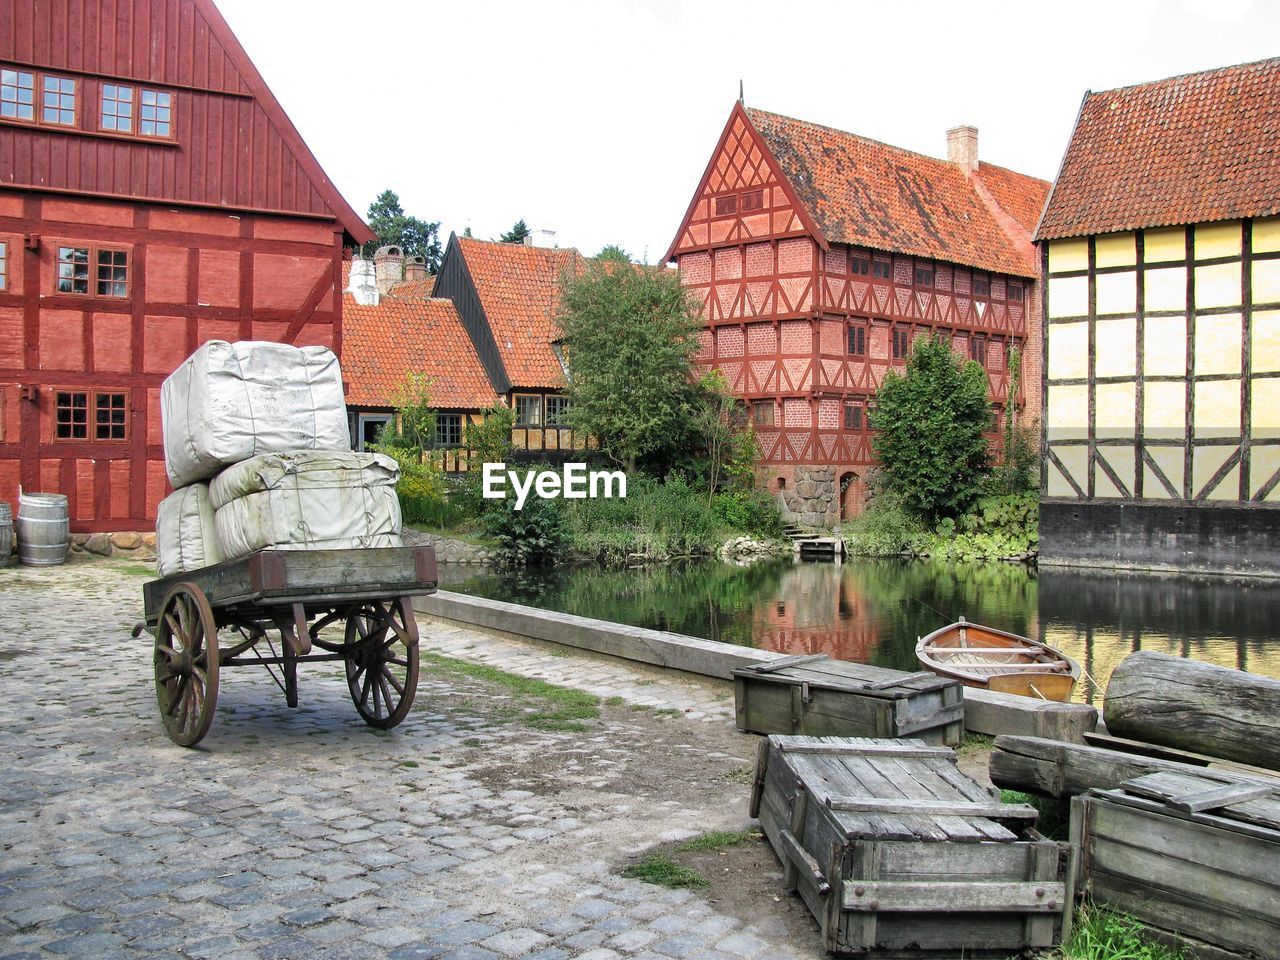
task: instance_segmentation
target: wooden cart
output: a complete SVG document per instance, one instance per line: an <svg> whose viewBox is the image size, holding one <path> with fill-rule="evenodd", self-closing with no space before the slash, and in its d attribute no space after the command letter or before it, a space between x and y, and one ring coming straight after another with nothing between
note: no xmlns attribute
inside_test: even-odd
<svg viewBox="0 0 1280 960"><path fill-rule="evenodd" d="M402 721L413 704L419 673L418 632L410 598L434 592L437 581L436 558L431 546L302 551L262 550L243 558L147 582L144 586L145 621L134 627L135 639L144 629L154 635L153 662L158 705L168 736L179 745L194 746L208 733L214 717L221 667L264 666L284 693L289 707L297 706L297 664L307 662L344 660L349 691L358 713L369 725L388 730ZM342 639L321 632L340 623L343 628ZM219 644L219 631L235 635Z"/></svg>

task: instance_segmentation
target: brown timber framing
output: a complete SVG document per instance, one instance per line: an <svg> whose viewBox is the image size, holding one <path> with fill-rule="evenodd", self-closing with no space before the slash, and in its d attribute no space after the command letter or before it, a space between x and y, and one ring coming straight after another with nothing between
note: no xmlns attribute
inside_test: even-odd
<svg viewBox="0 0 1280 960"><path fill-rule="evenodd" d="M1051 440L1046 427L1041 468L1041 489L1047 492L1050 469L1058 469L1077 497L1102 502L1114 500L1168 503L1170 499L1194 503L1207 502L1233 469L1239 468L1237 498L1215 502L1234 502L1243 507L1269 507L1265 500L1280 484L1280 470L1260 484L1252 474L1252 451L1256 446L1280 447L1280 438L1253 436L1253 386L1256 381L1280 379L1280 371L1253 371L1253 312L1280 309L1280 302L1253 303L1252 264L1280 259L1280 252L1253 252L1253 219L1241 219L1241 255L1196 258L1194 244L1197 224L1186 224L1182 258L1150 265L1185 267L1185 309L1146 309L1146 230L1135 230L1135 265L1096 266L1096 236L1086 237L1088 248L1088 268L1049 272L1049 245L1055 241L1046 241L1041 250L1043 285L1041 300L1045 333L1042 346L1042 423L1048 424L1049 386L1085 386L1088 394L1086 437ZM1096 277L1128 271L1135 274L1135 375L1096 376L1097 326ZM1240 373L1196 374L1196 330L1199 317L1238 316L1241 321ZM1195 424L1196 385L1231 381L1240 380L1240 416L1237 436L1197 436ZM1154 318L1182 318L1186 324L1186 364L1181 374L1146 374L1145 335L1147 320ZM1182 439L1145 436L1146 383L1183 383L1187 391ZM1049 330L1053 325L1088 323L1088 364L1085 377L1049 378ZM1099 385L1133 382L1135 389L1134 437L1098 437L1096 425L1096 390ZM1196 307L1196 268L1238 263L1240 268L1241 290L1239 306ZM1088 277L1088 314L1049 317L1049 279ZM1195 452L1216 447L1238 448L1197 488L1194 474ZM1183 447L1183 476L1180 488L1175 488L1148 448ZM1135 476L1125 483L1099 453L1109 447L1131 447L1135 450ZM1082 486L1071 477L1055 449L1085 446L1088 474ZM1094 472L1099 469L1116 484L1122 496L1097 498ZM1170 498L1149 497L1144 469L1149 469Z"/></svg>

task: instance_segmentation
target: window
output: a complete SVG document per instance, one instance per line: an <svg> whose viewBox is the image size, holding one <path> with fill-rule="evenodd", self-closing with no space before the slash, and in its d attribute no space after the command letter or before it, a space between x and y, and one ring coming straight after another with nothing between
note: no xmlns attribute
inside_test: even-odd
<svg viewBox="0 0 1280 960"><path fill-rule="evenodd" d="M921 265L917 264L914 269L914 281L917 286L932 287L934 284L934 267L931 265Z"/></svg>
<svg viewBox="0 0 1280 960"><path fill-rule="evenodd" d="M751 404L753 423L757 426L774 426L774 406L773 401L765 401L756 401Z"/></svg>
<svg viewBox="0 0 1280 960"><path fill-rule="evenodd" d="M74 79L49 75L45 75L42 79L41 122L51 124L74 126L76 121L76 83Z"/></svg>
<svg viewBox="0 0 1280 960"><path fill-rule="evenodd" d="M87 394L83 392L57 392L55 399L55 439L60 440L87 440Z"/></svg>
<svg viewBox="0 0 1280 960"><path fill-rule="evenodd" d="M849 327L848 334L848 351L850 355L857 356L865 356L866 350L866 327L861 325L854 325Z"/></svg>
<svg viewBox="0 0 1280 960"><path fill-rule="evenodd" d="M89 249L78 247L59 247L58 251L56 291L60 293L81 294L89 294Z"/></svg>
<svg viewBox="0 0 1280 960"><path fill-rule="evenodd" d="M852 259L851 264L851 274L856 275L867 275L870 271L870 262L868 258L855 255Z"/></svg>
<svg viewBox="0 0 1280 960"><path fill-rule="evenodd" d="M859 402L854 403L846 403L844 410L844 428L848 431L859 431L863 429L863 404Z"/></svg>
<svg viewBox="0 0 1280 960"><path fill-rule="evenodd" d="M975 275L973 279L973 296L990 297L990 281L989 277L980 277Z"/></svg>
<svg viewBox="0 0 1280 960"><path fill-rule="evenodd" d="M101 130L129 133L133 131L133 100L134 92L132 86L105 84L102 87L101 114Z"/></svg>
<svg viewBox="0 0 1280 960"><path fill-rule="evenodd" d="M515 425L523 427L538 426L542 425L542 398L538 396L522 395L515 397Z"/></svg>
<svg viewBox="0 0 1280 960"><path fill-rule="evenodd" d="M747 192L742 194L742 200L741 209L743 213L763 209L764 203L763 190L756 190Z"/></svg>
<svg viewBox="0 0 1280 960"><path fill-rule="evenodd" d="M7 279L7 243L0 240L0 290L8 290Z"/></svg>
<svg viewBox="0 0 1280 960"><path fill-rule="evenodd" d="M122 440L127 439L127 420L126 393L99 393L96 397L95 407L96 411L94 439L99 441Z"/></svg>
<svg viewBox="0 0 1280 960"><path fill-rule="evenodd" d="M561 426L566 424L569 401L567 397L559 396L547 396L545 402L546 421L548 426Z"/></svg>
<svg viewBox="0 0 1280 960"><path fill-rule="evenodd" d="M902 359L908 356L910 349L910 332L909 328L901 327L895 327L892 332L892 357L895 359Z"/></svg>
<svg viewBox="0 0 1280 960"><path fill-rule="evenodd" d="M34 121L34 74L29 72L5 69L0 71L0 118Z"/></svg>
<svg viewBox="0 0 1280 960"><path fill-rule="evenodd" d="M161 138L171 137L172 115L172 93L150 90L144 88L141 92L140 119L140 131L143 135Z"/></svg>
<svg viewBox="0 0 1280 960"><path fill-rule="evenodd" d="M1007 291L1009 301L1020 302L1024 300L1024 290L1021 284L1009 284Z"/></svg>
<svg viewBox="0 0 1280 960"><path fill-rule="evenodd" d="M459 447L462 443L462 414L437 414L435 437L435 443L437 447Z"/></svg>
<svg viewBox="0 0 1280 960"><path fill-rule="evenodd" d="M357 439L357 450L364 452L369 445L388 439L394 430L393 419L392 415L375 415L359 414L356 433ZM387 438L383 438L384 431L390 431Z"/></svg>
<svg viewBox="0 0 1280 960"><path fill-rule="evenodd" d="M715 212L717 216L723 216L735 214L737 211L737 195L716 197Z"/></svg>
<svg viewBox="0 0 1280 960"><path fill-rule="evenodd" d="M120 249L59 246L58 250L56 284L56 293L87 295L92 292L96 297L127 298L129 289L129 273L128 252ZM94 264L94 286L90 287L90 263Z"/></svg>
<svg viewBox="0 0 1280 960"><path fill-rule="evenodd" d="M890 261L877 260L873 262L873 276L878 279L891 279L892 271Z"/></svg>
<svg viewBox="0 0 1280 960"><path fill-rule="evenodd" d="M969 340L969 358L985 366L986 360L986 342L985 338L976 336L971 336Z"/></svg>

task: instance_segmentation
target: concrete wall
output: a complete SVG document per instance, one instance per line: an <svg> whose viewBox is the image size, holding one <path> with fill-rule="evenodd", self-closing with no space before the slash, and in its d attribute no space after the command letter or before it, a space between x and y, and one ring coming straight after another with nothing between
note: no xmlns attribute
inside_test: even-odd
<svg viewBox="0 0 1280 960"><path fill-rule="evenodd" d="M1261 576L1280 576L1280 509L1266 506L1239 506L1214 503L1127 501L1105 503L1074 500L1045 500L1040 507L1040 563Z"/></svg>

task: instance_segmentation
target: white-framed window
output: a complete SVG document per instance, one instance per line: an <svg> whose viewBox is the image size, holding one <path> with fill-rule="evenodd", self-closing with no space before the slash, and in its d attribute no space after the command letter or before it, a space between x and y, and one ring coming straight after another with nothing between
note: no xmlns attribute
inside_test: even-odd
<svg viewBox="0 0 1280 960"><path fill-rule="evenodd" d="M570 405L569 398L562 396L547 396L545 402L546 422L548 426L567 426L567 415Z"/></svg>
<svg viewBox="0 0 1280 960"><path fill-rule="evenodd" d="M541 426L543 422L542 413L542 397L538 395L514 395L515 425L519 427L534 427Z"/></svg>

